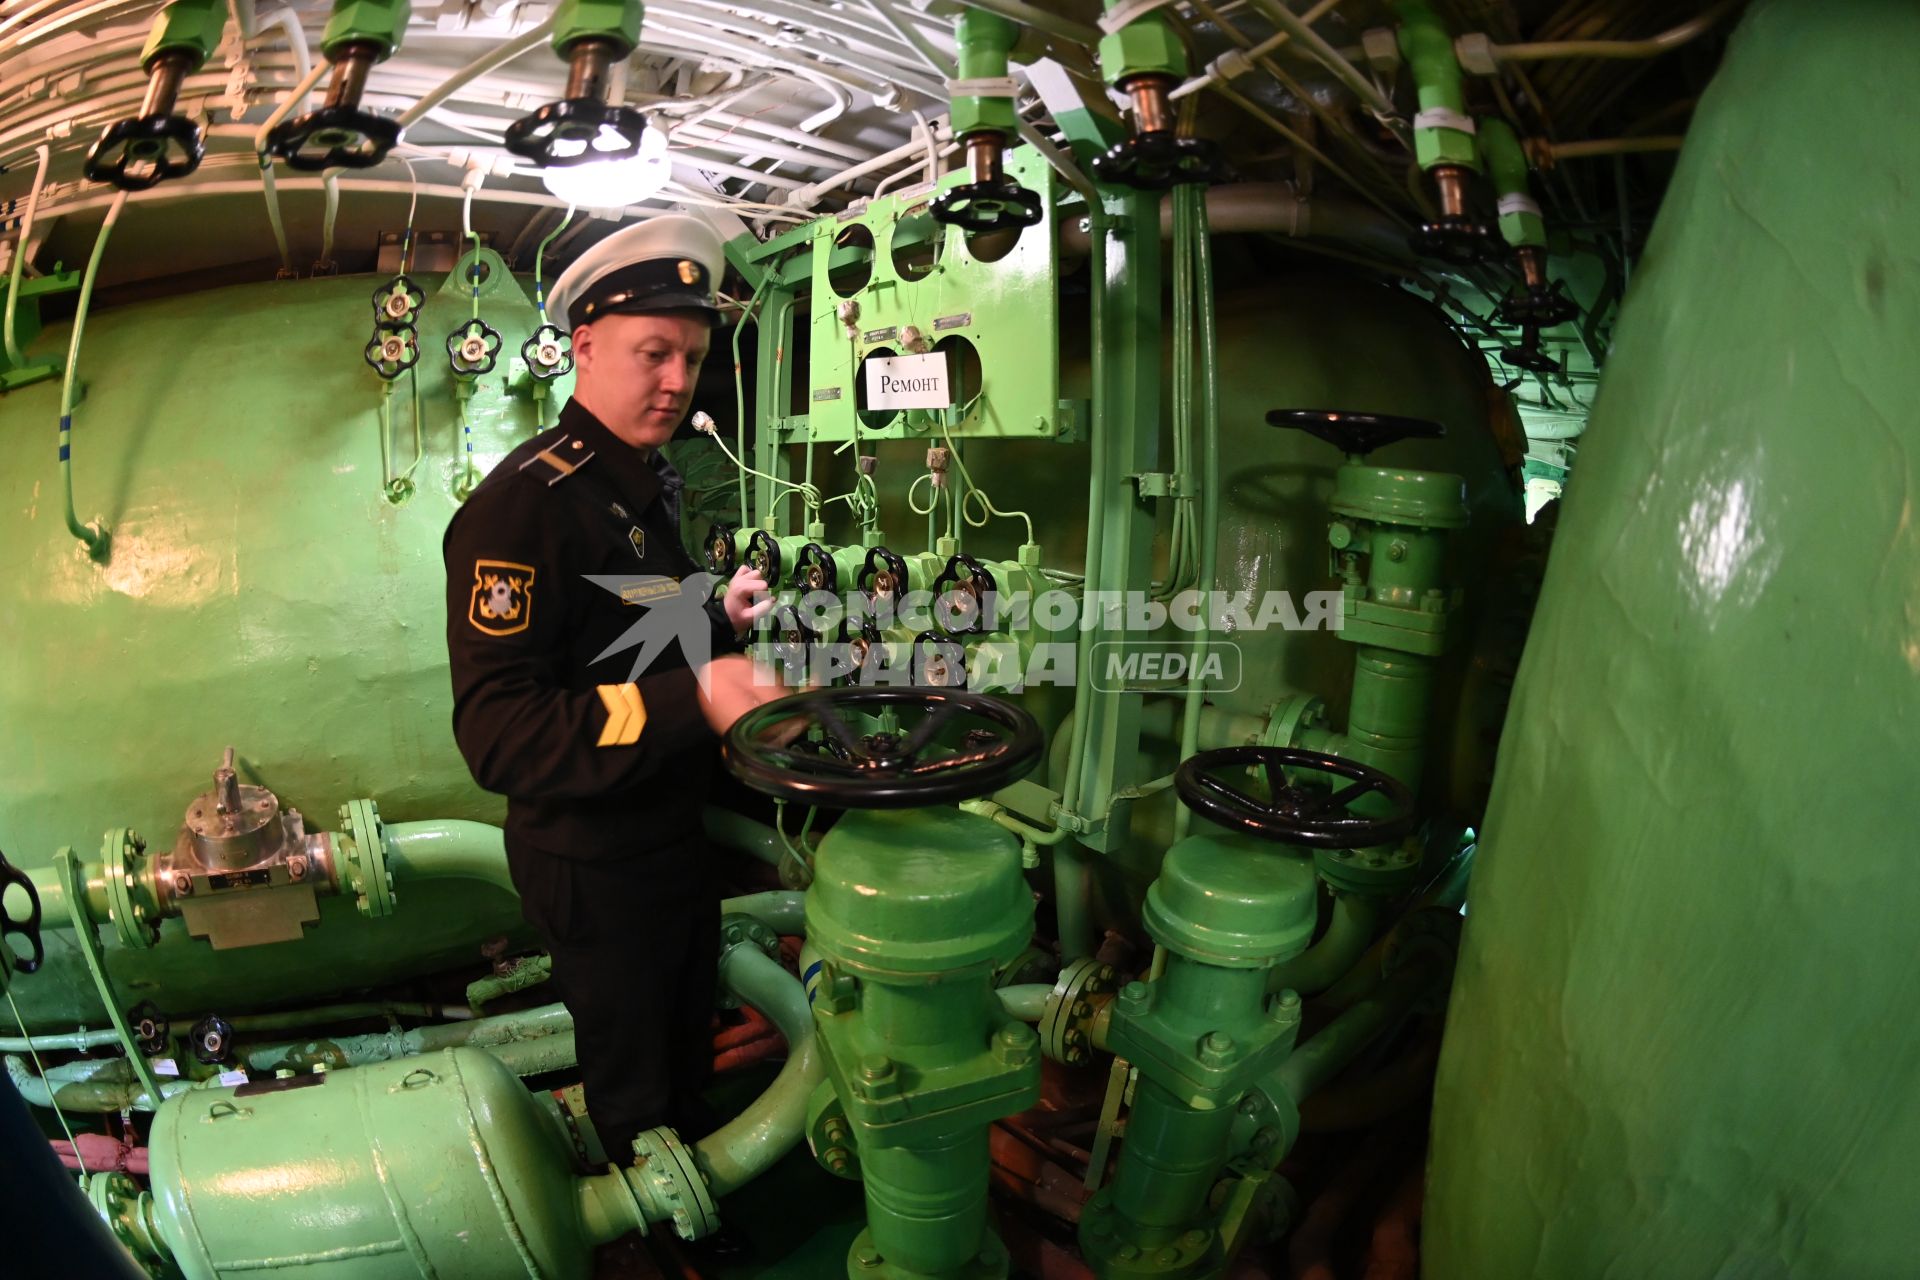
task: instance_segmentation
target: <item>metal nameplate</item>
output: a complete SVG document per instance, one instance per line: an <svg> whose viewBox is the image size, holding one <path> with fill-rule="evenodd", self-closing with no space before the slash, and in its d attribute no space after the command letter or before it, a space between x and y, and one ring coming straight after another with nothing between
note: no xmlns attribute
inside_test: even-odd
<svg viewBox="0 0 1920 1280"><path fill-rule="evenodd" d="M816 403L841 400L842 394L842 387L837 387L815 389L812 394L812 401Z"/></svg>
<svg viewBox="0 0 1920 1280"><path fill-rule="evenodd" d="M252 1081L237 1087L234 1092L234 1097L245 1097L316 1086L324 1084L327 1077L325 1073L309 1073L281 1079L277 1078Z"/></svg>
<svg viewBox="0 0 1920 1280"><path fill-rule="evenodd" d="M933 323L934 331L944 331L968 327L971 323L972 318L970 312L963 312L952 315L936 318Z"/></svg>
<svg viewBox="0 0 1920 1280"><path fill-rule="evenodd" d="M870 344L892 341L897 337L897 327L889 327L866 331L862 337L863 343Z"/></svg>

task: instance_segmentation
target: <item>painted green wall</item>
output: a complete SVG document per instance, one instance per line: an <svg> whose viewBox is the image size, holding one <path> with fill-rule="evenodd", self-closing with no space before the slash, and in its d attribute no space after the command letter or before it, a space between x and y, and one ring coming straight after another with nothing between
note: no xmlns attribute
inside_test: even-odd
<svg viewBox="0 0 1920 1280"><path fill-rule="evenodd" d="M1475 878L1438 1081L1423 1256L1430 1277L1911 1276L1920 1250L1920 1031L1917 1026L1914 764L1920 753L1920 550L1913 505L1920 483L1920 259L1914 237L1920 134L1902 126L1920 53L1920 10L1897 0L1763 0L1749 12L1700 108L1625 311L1569 496L1516 692Z"/></svg>

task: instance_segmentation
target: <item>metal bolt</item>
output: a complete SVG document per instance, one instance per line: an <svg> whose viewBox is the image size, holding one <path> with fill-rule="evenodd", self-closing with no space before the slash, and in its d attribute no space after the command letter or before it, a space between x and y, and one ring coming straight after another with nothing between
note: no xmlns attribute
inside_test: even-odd
<svg viewBox="0 0 1920 1280"><path fill-rule="evenodd" d="M893 1065L889 1059L881 1055L868 1055L861 1060L860 1067L861 1076L868 1081L877 1081L890 1077L893 1073Z"/></svg>
<svg viewBox="0 0 1920 1280"><path fill-rule="evenodd" d="M882 1261L881 1256L876 1249L869 1245L860 1247L855 1254L856 1261L864 1268L877 1268Z"/></svg>
<svg viewBox="0 0 1920 1280"><path fill-rule="evenodd" d="M828 1169L837 1174L843 1174L849 1169L850 1165L849 1155L844 1148L836 1146L828 1148L824 1154L824 1163Z"/></svg>
<svg viewBox="0 0 1920 1280"><path fill-rule="evenodd" d="M296 882L302 881L306 877L309 867L308 858L304 855L293 855L287 859L287 867L290 879Z"/></svg>
<svg viewBox="0 0 1920 1280"><path fill-rule="evenodd" d="M1408 548L1406 542L1395 540L1389 544L1387 552L1389 560L1397 562L1403 560L1407 554Z"/></svg>
<svg viewBox="0 0 1920 1280"><path fill-rule="evenodd" d="M1116 1257L1124 1261L1131 1261L1139 1256L1140 1250L1135 1245L1127 1244L1120 1247L1116 1252Z"/></svg>
<svg viewBox="0 0 1920 1280"><path fill-rule="evenodd" d="M176 896L191 896L194 890L193 882L190 876L184 873L175 873L171 880L172 887Z"/></svg>
<svg viewBox="0 0 1920 1280"><path fill-rule="evenodd" d="M1203 1246L1209 1237L1206 1232L1196 1229L1185 1232L1181 1239L1181 1243L1189 1248L1197 1248Z"/></svg>
<svg viewBox="0 0 1920 1280"><path fill-rule="evenodd" d="M1118 998L1121 1013L1137 1015L1146 1011L1149 998L1149 988L1142 982L1135 981L1127 984L1121 991Z"/></svg>

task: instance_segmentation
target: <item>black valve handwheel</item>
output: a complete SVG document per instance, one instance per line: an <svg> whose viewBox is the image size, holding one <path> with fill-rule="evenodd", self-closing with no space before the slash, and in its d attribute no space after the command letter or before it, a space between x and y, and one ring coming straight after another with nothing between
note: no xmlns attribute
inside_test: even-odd
<svg viewBox="0 0 1920 1280"><path fill-rule="evenodd" d="M406 274L398 274L374 290L372 298L376 326L385 329L412 327L425 298L424 290Z"/></svg>
<svg viewBox="0 0 1920 1280"><path fill-rule="evenodd" d="M908 588L908 572L904 559L885 546L875 546L868 550L858 577L857 586L871 601L883 598L896 599L905 594Z"/></svg>
<svg viewBox="0 0 1920 1280"><path fill-rule="evenodd" d="M487 374L493 370L503 340L500 333L476 317L451 333L446 340L446 349L453 372L460 376L475 376Z"/></svg>
<svg viewBox="0 0 1920 1280"><path fill-rule="evenodd" d="M185 116L170 115L147 115L123 120L108 126L86 154L83 171L89 181L109 183L119 189L132 192L149 189L160 182L189 175L197 169L205 153L201 127Z"/></svg>
<svg viewBox="0 0 1920 1280"><path fill-rule="evenodd" d="M170 1022L150 1000L143 1000L127 1011L128 1025L140 1049L148 1055L157 1055L167 1052L171 1047L171 1033Z"/></svg>
<svg viewBox="0 0 1920 1280"><path fill-rule="evenodd" d="M838 592L837 567L829 550L817 542L809 542L801 550L796 560L795 575L797 585L808 591L821 591L835 596Z"/></svg>
<svg viewBox="0 0 1920 1280"><path fill-rule="evenodd" d="M550 103L509 125L504 134L504 144L509 151L540 167L562 167L637 155L647 127L645 115L629 106L612 106L595 97L565 99Z"/></svg>
<svg viewBox="0 0 1920 1280"><path fill-rule="evenodd" d="M747 786L777 798L840 808L890 809L952 803L988 794L1024 777L1039 761L1045 738L1031 714L1007 700L962 691L879 687L853 687L806 691L762 705L736 721L722 749L729 768ZM903 724L899 733L861 733L846 717L889 711L897 712ZM792 735L797 727L813 735L826 750L811 750ZM937 740L944 734L966 744L950 755Z"/></svg>
<svg viewBox="0 0 1920 1280"><path fill-rule="evenodd" d="M569 337L555 325L543 324L522 344L521 353L531 377L540 381L552 380L571 372L574 366Z"/></svg>
<svg viewBox="0 0 1920 1280"><path fill-rule="evenodd" d="M390 381L417 364L420 356L417 332L411 325L378 328L363 353L364 360L384 380Z"/></svg>
<svg viewBox="0 0 1920 1280"><path fill-rule="evenodd" d="M1406 439L1438 439L1445 435L1444 426L1430 420L1393 415L1324 410L1284 409L1269 411L1265 418L1269 425L1305 431L1350 454L1364 455L1378 448Z"/></svg>
<svg viewBox="0 0 1920 1280"><path fill-rule="evenodd" d="M848 675L849 684L863 686L884 683L891 668L891 655L882 632L872 619L863 619L847 642L847 655L852 668Z"/></svg>
<svg viewBox="0 0 1920 1280"><path fill-rule="evenodd" d="M402 131L397 120L344 104L324 106L278 125L268 134L268 151L296 171L319 172L335 168L367 169L381 163L401 139Z"/></svg>
<svg viewBox="0 0 1920 1280"><path fill-rule="evenodd" d="M779 604L769 612L763 633L768 656L785 681L790 684L805 684L809 677L812 651L819 638L801 617L799 612L792 604Z"/></svg>
<svg viewBox="0 0 1920 1280"><path fill-rule="evenodd" d="M730 579L738 566L735 541L736 527L722 522L715 522L710 526L705 543L705 560L708 571L723 579Z"/></svg>
<svg viewBox="0 0 1920 1280"><path fill-rule="evenodd" d="M44 950L41 934L42 910L36 887L25 871L9 862L4 853L0 851L0 945L5 945L4 938L16 936L24 938L31 949L31 955L23 958L17 954L10 954L11 965L19 973L30 974L39 969L44 959ZM27 900L28 908L25 917L15 917L4 903L9 887L19 887Z"/></svg>
<svg viewBox="0 0 1920 1280"><path fill-rule="evenodd" d="M1399 841L1413 829L1417 816L1412 791L1390 775L1357 762L1322 753L1290 748L1243 746L1200 752L1181 763L1175 774L1175 787L1183 803L1208 820L1266 839L1307 847L1335 849L1367 848ZM1257 766L1264 772L1269 798L1261 799L1215 776L1218 770L1242 770ZM1315 783L1290 783L1288 770L1323 773L1348 782L1337 790ZM1351 804L1370 795L1380 795L1387 811L1383 814L1355 814Z"/></svg>
<svg viewBox="0 0 1920 1280"><path fill-rule="evenodd" d="M1579 315L1578 305L1565 292L1564 282L1557 280L1545 288L1530 289L1507 298L1500 304L1495 318L1503 324L1541 329L1554 327L1572 320Z"/></svg>
<svg viewBox="0 0 1920 1280"><path fill-rule="evenodd" d="M745 555L745 562L761 574L770 590L778 591L784 582L782 574L783 560L780 544L772 534L765 530L756 530L749 539Z"/></svg>
<svg viewBox="0 0 1920 1280"><path fill-rule="evenodd" d="M227 1060L231 1054L234 1042L234 1029L228 1021L217 1015L207 1015L192 1025L189 1032L188 1042L195 1059L205 1065L217 1065Z"/></svg>
<svg viewBox="0 0 1920 1280"><path fill-rule="evenodd" d="M1495 261L1505 255L1506 245L1492 225L1467 216L1443 216L1424 224L1409 239L1409 245L1418 256L1466 266Z"/></svg>
<svg viewBox="0 0 1920 1280"><path fill-rule="evenodd" d="M960 552L951 557L933 585L937 621L943 630L952 635L978 634L993 629L997 595L997 584L991 572L972 556Z"/></svg>
<svg viewBox="0 0 1920 1280"><path fill-rule="evenodd" d="M968 679L965 648L961 642L941 632L925 631L914 638L910 654L910 675L914 685L924 688L947 689L965 689Z"/></svg>
<svg viewBox="0 0 1920 1280"><path fill-rule="evenodd" d="M1226 177L1218 146L1212 140L1181 136L1167 129L1134 134L1093 159L1094 173L1101 181L1147 191L1162 191L1188 183L1215 183Z"/></svg>
<svg viewBox="0 0 1920 1280"><path fill-rule="evenodd" d="M1034 226L1042 221L1043 210L1039 194L1026 188L1011 177L1003 175L999 180L969 183L954 187L936 197L930 207L931 216L941 224L958 226L967 232L984 233Z"/></svg>

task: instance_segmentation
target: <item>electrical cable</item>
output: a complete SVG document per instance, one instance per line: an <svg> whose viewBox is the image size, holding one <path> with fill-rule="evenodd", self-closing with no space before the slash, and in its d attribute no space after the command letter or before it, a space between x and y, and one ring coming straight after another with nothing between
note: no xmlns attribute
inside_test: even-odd
<svg viewBox="0 0 1920 1280"><path fill-rule="evenodd" d="M45 1079L47 1074L27 1031L23 1017L20 1013L9 988L0 987L5 992L8 1004L37 1071ZM88 1173L73 1130L66 1119L57 1102L57 1092L49 1080L49 1102L76 1158L80 1160L82 1174Z"/></svg>

